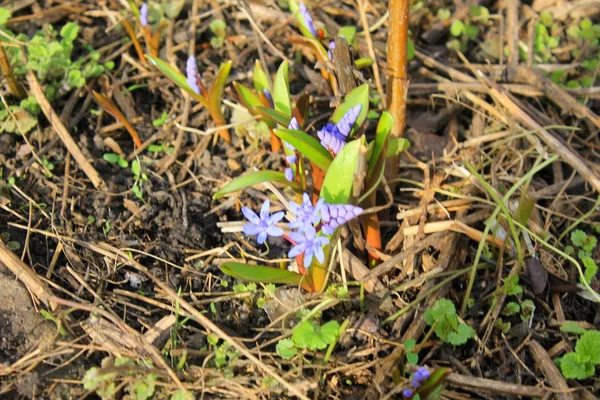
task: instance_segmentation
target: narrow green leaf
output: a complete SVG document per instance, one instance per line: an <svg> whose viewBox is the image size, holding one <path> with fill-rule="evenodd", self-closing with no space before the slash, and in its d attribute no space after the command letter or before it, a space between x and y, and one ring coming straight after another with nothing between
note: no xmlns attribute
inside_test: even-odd
<svg viewBox="0 0 600 400"><path fill-rule="evenodd" d="M253 81L254 87L259 93L266 89L270 91L269 80L259 61L260 60L255 60L255 66L253 76Z"/></svg>
<svg viewBox="0 0 600 400"><path fill-rule="evenodd" d="M273 97L274 105L276 110L291 118L291 111L292 113L289 89L288 76L288 69L289 69L287 61L283 61L277 72L274 84L274 90Z"/></svg>
<svg viewBox="0 0 600 400"><path fill-rule="evenodd" d="M352 193L352 189L354 178L358 165L358 155L360 145L365 139L363 138L352 141L346 144L338 154L330 165L322 185L321 194L327 204L347 204Z"/></svg>
<svg viewBox="0 0 600 400"><path fill-rule="evenodd" d="M206 107L208 103L206 99L202 96L194 92L194 90L188 85L186 77L177 70L172 67L167 63L159 58L146 54L146 56L158 69L162 74L182 89L187 91L195 99L199 102Z"/></svg>
<svg viewBox="0 0 600 400"><path fill-rule="evenodd" d="M224 273L237 279L250 282L271 283L287 284L294 285L299 285L306 277L295 272L282 269L259 265L252 265L234 262L226 262L219 267Z"/></svg>
<svg viewBox="0 0 600 400"><path fill-rule="evenodd" d="M436 368L431 374L429 378L422 383L417 392L423 399L432 398L435 397L427 397L430 395L438 388L440 388L447 376L449 376L452 372L452 370L448 368Z"/></svg>
<svg viewBox="0 0 600 400"><path fill-rule="evenodd" d="M275 134L284 141L289 143L318 167L324 171L327 171L333 159L330 153L322 146L318 140L307 134L301 131L282 128L274 130Z"/></svg>
<svg viewBox="0 0 600 400"><path fill-rule="evenodd" d="M361 111L355 123L350 135L355 131L356 127L360 127L364 121L369 110L369 89L367 84L363 84L350 92L345 98L343 102L335 111L332 117L332 121L335 123L339 122L349 109L357 105L362 105Z"/></svg>
<svg viewBox="0 0 600 400"><path fill-rule="evenodd" d="M388 140L388 136L393 126L394 121L392 116L388 111L384 111L380 117L376 132L376 136L373 149L369 161L368 171L367 176L371 175L381 155Z"/></svg>
<svg viewBox="0 0 600 400"><path fill-rule="evenodd" d="M118 154L114 153L106 153L104 154L103 155L103 159L108 162L112 164L117 164L120 158Z"/></svg>
<svg viewBox="0 0 600 400"><path fill-rule="evenodd" d="M232 181L213 195L213 199L217 199L227 194L247 188L260 183L269 182L282 182L294 187L295 183L286 181L284 173L278 171L268 170L263 170L254 172L238 177Z"/></svg>
<svg viewBox="0 0 600 400"><path fill-rule="evenodd" d="M516 212L515 219L523 225L527 225L527 221L529 220L530 216L535 205L535 200L531 197L526 194L524 191L520 199L519 206Z"/></svg>
<svg viewBox="0 0 600 400"><path fill-rule="evenodd" d="M258 113L253 109L256 107L263 107L264 105L256 94L255 94L247 87L234 81L234 87L239 97L243 104L248 110L252 114Z"/></svg>
<svg viewBox="0 0 600 400"><path fill-rule="evenodd" d="M226 62L221 64L219 70L211 88L209 92L209 102L214 103L220 103L223 90L227 80L229 76L232 65L232 61L230 60Z"/></svg>
<svg viewBox="0 0 600 400"><path fill-rule="evenodd" d="M393 138L388 141L388 145L386 154L386 158L389 157L396 155L410 148L410 143L407 139L401 138Z"/></svg>
<svg viewBox="0 0 600 400"><path fill-rule="evenodd" d="M253 109L266 119L287 127L289 124L291 117L285 115L277 110L266 107L256 107Z"/></svg>
<svg viewBox="0 0 600 400"><path fill-rule="evenodd" d="M364 69L370 67L371 67L374 62L373 58L367 57L361 57L363 58L355 59L354 64L355 68L360 69Z"/></svg>

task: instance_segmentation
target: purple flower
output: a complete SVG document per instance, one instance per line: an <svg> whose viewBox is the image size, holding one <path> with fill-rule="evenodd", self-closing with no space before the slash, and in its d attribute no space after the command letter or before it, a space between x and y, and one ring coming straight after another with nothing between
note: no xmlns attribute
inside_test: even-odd
<svg viewBox="0 0 600 400"><path fill-rule="evenodd" d="M289 202L289 206L296 219L288 225L291 228L297 228L301 231L308 227L313 228L313 225L318 223L321 220L320 211L324 205L324 200L320 199L314 207L308 194L304 193L303 196L303 201L300 205L292 201Z"/></svg>
<svg viewBox="0 0 600 400"><path fill-rule="evenodd" d="M295 154L291 154L291 155L286 156L286 161L290 164L295 164L297 161L297 156Z"/></svg>
<svg viewBox="0 0 600 400"><path fill-rule="evenodd" d="M360 113L363 106L359 104L348 110L337 124L329 123L316 133L321 140L321 144L328 149L336 156L345 144L350 132Z"/></svg>
<svg viewBox="0 0 600 400"><path fill-rule="evenodd" d="M429 371L426 367L419 367L415 373L414 374L415 378L422 382L429 378L430 374L431 375Z"/></svg>
<svg viewBox="0 0 600 400"><path fill-rule="evenodd" d="M301 2L299 5L299 9L301 14L304 21L304 23L313 36L317 37L317 33L315 29L313 24L313 20L305 5Z"/></svg>
<svg viewBox="0 0 600 400"><path fill-rule="evenodd" d="M200 87L199 89L197 74L198 74L196 61L194 56L190 56L187 61L186 66L187 82L188 84L196 94L200 94Z"/></svg>
<svg viewBox="0 0 600 400"><path fill-rule="evenodd" d="M324 204L320 210L322 223L323 223L321 230L324 234L329 235L333 234L336 228L345 223L357 217L363 213L363 209L352 205L343 205L345 204L334 205Z"/></svg>
<svg viewBox="0 0 600 400"><path fill-rule="evenodd" d="M263 89L263 95L267 98L272 108L274 105L273 100L271 95L268 89L264 88Z"/></svg>
<svg viewBox="0 0 600 400"><path fill-rule="evenodd" d="M414 393L414 391L410 389L405 389L403 392L403 396L406 397L412 397Z"/></svg>
<svg viewBox="0 0 600 400"><path fill-rule="evenodd" d="M421 380L420 382L417 378L411 380L411 383L414 388L419 388L421 385Z"/></svg>
<svg viewBox="0 0 600 400"><path fill-rule="evenodd" d="M297 119L294 117L292 117L289 123L288 128L288 129L299 130L299 125Z"/></svg>
<svg viewBox="0 0 600 400"><path fill-rule="evenodd" d="M243 232L247 235L257 235L257 241L259 244L263 244L269 236L277 237L283 235L284 230L274 225L284 218L284 212L278 212L272 215L269 215L270 202L267 198L263 204L260 211L260 216L256 215L251 209L244 207L242 209L242 213L251 223L243 226Z"/></svg>
<svg viewBox="0 0 600 400"><path fill-rule="evenodd" d="M329 244L329 239L324 236L317 236L315 228L311 225L309 225L302 231L289 233L289 237L297 243L288 253L288 257L292 258L304 253L304 267L309 268L311 264L313 256L321 263L324 263L325 259L324 252L322 247Z"/></svg>
<svg viewBox="0 0 600 400"><path fill-rule="evenodd" d="M143 3L139 10L140 12L140 24L144 27L148 25L148 7L147 3Z"/></svg>
<svg viewBox="0 0 600 400"><path fill-rule="evenodd" d="M290 182L292 182L294 179L294 173L292 168L286 168L284 172L286 180Z"/></svg>
<svg viewBox="0 0 600 400"><path fill-rule="evenodd" d="M329 45L328 46L328 57L331 61L332 59L332 57L331 50L335 49L336 47L335 41L330 41Z"/></svg>

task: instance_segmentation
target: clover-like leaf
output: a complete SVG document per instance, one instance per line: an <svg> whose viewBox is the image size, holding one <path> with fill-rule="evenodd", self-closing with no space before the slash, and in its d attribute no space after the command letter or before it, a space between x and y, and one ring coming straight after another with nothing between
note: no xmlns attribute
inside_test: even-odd
<svg viewBox="0 0 600 400"><path fill-rule="evenodd" d="M321 326L311 321L305 321L294 328L292 337L296 346L300 348L305 348L312 351L325 349L328 346L336 341L340 326L337 321L330 321Z"/></svg>
<svg viewBox="0 0 600 400"><path fill-rule="evenodd" d="M278 343L276 347L276 351L279 356L284 359L289 360L296 356L298 352L297 348L294 345L294 341L290 338L284 338L286 339L281 339Z"/></svg>
<svg viewBox="0 0 600 400"><path fill-rule="evenodd" d="M576 352L582 357L586 357L591 363L596 364L600 364L600 331L592 330L594 331L588 331L583 334L578 341L576 345Z"/></svg>

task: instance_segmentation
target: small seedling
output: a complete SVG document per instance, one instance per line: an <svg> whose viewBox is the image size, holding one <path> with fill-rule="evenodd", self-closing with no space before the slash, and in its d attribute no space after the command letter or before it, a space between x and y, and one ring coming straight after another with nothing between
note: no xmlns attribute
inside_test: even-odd
<svg viewBox="0 0 600 400"><path fill-rule="evenodd" d="M166 122L168 115L166 111L163 111L160 117L161 118L156 119L152 121L152 125L155 127L159 127L163 125Z"/></svg>
<svg viewBox="0 0 600 400"><path fill-rule="evenodd" d="M586 234L583 230L576 230L571 233L571 240L574 246L579 249L577 254L584 267L584 275L587 282L589 285L595 279L599 269L596 263L592 257L592 253L597 244L597 239L595 236ZM571 253L574 253L574 250L571 246Z"/></svg>
<svg viewBox="0 0 600 400"><path fill-rule="evenodd" d="M425 320L432 328L438 337L445 342L454 345L462 345L475 336L475 330L464 323L460 323L454 304L450 300L442 298L436 301L432 308L426 311L425 316Z"/></svg>
<svg viewBox="0 0 600 400"><path fill-rule="evenodd" d="M585 331L577 342L574 352L567 353L561 358L557 360L559 366L563 375L567 378L572 379L583 380L596 375L596 366L600 364L600 331Z"/></svg>
<svg viewBox="0 0 600 400"><path fill-rule="evenodd" d="M210 27L211 32L216 36L211 38L210 42L211 46L215 49L219 49L223 46L226 36L226 30L227 26L224 20L216 19L211 22Z"/></svg>
<svg viewBox="0 0 600 400"><path fill-rule="evenodd" d="M103 159L109 163L118 165L122 168L128 168L129 164L127 160L123 157L115 153L106 153L104 154L103 155Z"/></svg>
<svg viewBox="0 0 600 400"><path fill-rule="evenodd" d="M150 398L154 395L155 387L157 376L151 373L144 373L132 372L133 369L146 368L153 366L148 362L138 362L137 364L132 360L126 357L119 357L113 360L110 356L102 360L101 368L93 367L86 372L82 380L85 389L95 391L98 396L103 399L112 399L116 393L117 378L123 376L128 382L124 389L129 393L129 397L136 400L146 400Z"/></svg>

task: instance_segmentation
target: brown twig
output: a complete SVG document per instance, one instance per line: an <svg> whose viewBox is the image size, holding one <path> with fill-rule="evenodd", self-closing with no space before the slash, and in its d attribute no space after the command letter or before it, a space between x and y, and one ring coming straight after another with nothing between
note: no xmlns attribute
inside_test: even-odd
<svg viewBox="0 0 600 400"><path fill-rule="evenodd" d="M26 76L32 93L43 112L66 147L85 174L86 174L96 189L106 190L106 185L98 173L84 155L75 142L48 101L44 93L34 72L30 70Z"/></svg>

